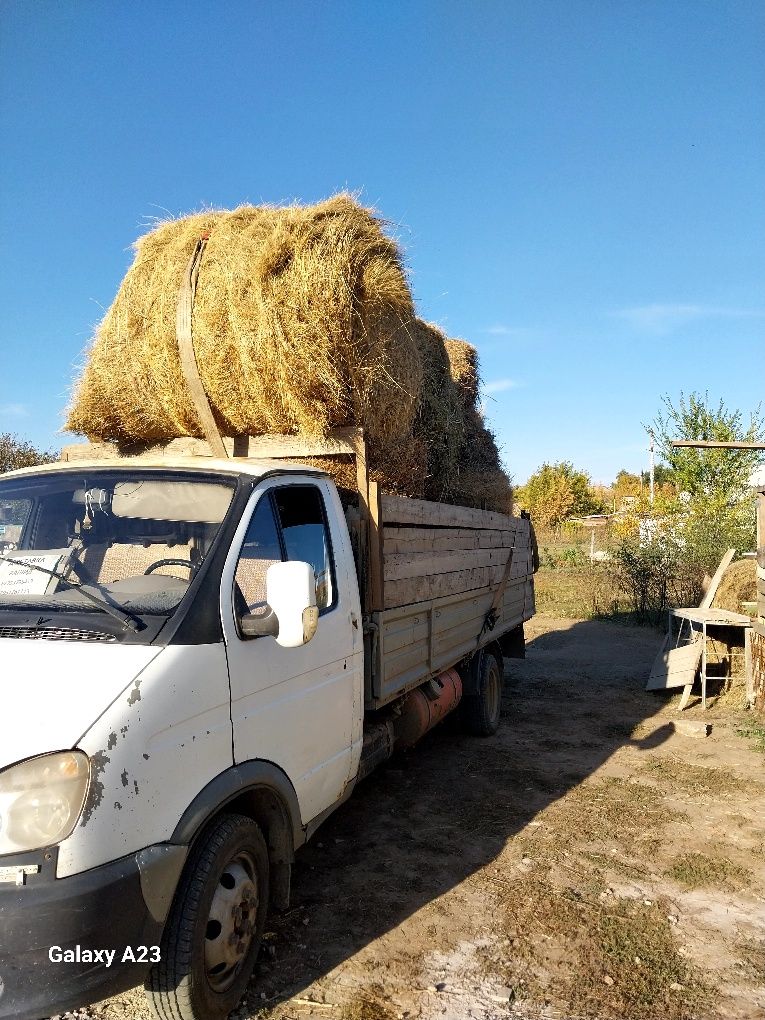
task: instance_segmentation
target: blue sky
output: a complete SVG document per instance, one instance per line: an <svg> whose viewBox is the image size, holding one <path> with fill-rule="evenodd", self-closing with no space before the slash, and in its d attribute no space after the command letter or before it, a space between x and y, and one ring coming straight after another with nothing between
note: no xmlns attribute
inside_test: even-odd
<svg viewBox="0 0 765 1020"><path fill-rule="evenodd" d="M420 315L480 348L487 411L517 482L546 460L569 459L600 482L646 466L644 424L660 409L660 395L702 390L748 412L763 399L765 301L765 3L739 0L539 0L452 2L119 2L4 2L0 10L0 232L0 431L11 431L46 447L60 445L61 413L82 352L130 262L130 244L155 217L245 202L313 201L350 188L390 220L404 250Z"/></svg>

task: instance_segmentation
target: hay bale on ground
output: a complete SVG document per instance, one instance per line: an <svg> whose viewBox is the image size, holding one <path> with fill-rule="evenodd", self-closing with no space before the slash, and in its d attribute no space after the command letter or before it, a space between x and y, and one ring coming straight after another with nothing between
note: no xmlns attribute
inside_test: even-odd
<svg viewBox="0 0 765 1020"><path fill-rule="evenodd" d="M315 206L279 208L245 206L231 212L206 212L163 224L137 241L136 257L96 335L65 426L92 439L111 438L120 441L162 441L183 435L201 436L201 427L182 375L176 341L175 320L178 291L195 244L202 233L210 236L201 265L193 316L194 343L200 374L221 432L226 435L274 433L324 434L331 427L364 424L371 444L388 445L410 431L422 378L417 348L411 335L414 310L397 245L384 234L379 219L345 194Z"/></svg>
<svg viewBox="0 0 765 1020"><path fill-rule="evenodd" d="M747 558L734 561L724 573L713 602L714 607L741 613L741 603L746 601L757 602L756 571L756 560Z"/></svg>

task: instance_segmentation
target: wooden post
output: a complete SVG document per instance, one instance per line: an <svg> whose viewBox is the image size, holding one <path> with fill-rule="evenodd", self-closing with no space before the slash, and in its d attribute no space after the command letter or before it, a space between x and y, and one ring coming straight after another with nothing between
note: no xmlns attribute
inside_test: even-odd
<svg viewBox="0 0 765 1020"><path fill-rule="evenodd" d="M370 608L372 612L382 611L384 607L383 566L383 537L381 523L381 502L378 483L369 481L369 552L371 597Z"/></svg>
<svg viewBox="0 0 765 1020"><path fill-rule="evenodd" d="M755 699L752 652L752 635L751 628L747 628L744 632L745 647L744 649L745 671L746 693L746 702L749 709L753 708Z"/></svg>

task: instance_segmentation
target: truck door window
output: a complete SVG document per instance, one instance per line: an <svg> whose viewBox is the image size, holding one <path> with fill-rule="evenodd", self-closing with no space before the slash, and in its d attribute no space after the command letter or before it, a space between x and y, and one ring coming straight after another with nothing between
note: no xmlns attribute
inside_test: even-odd
<svg viewBox="0 0 765 1020"><path fill-rule="evenodd" d="M282 549L278 531L272 508L270 495L266 494L259 502L253 515L248 528L237 565L235 577L237 592L238 613L248 612L259 615L266 610L266 572L273 563L282 561Z"/></svg>
<svg viewBox="0 0 765 1020"><path fill-rule="evenodd" d="M285 560L298 560L309 563L313 567L316 579L316 598L320 612L333 608L336 603L336 589L329 534L322 497L318 489L311 485L293 485L276 489L261 498L251 519L240 554L235 575L235 601L238 616L244 613L259 615L267 611L266 574L271 564Z"/></svg>
<svg viewBox="0 0 765 1020"><path fill-rule="evenodd" d="M334 573L330 541L322 497L318 488L312 485L294 485L276 489L274 493L276 509L281 529L287 560L300 560L312 565L315 573L317 605L321 611L332 608L336 601Z"/></svg>

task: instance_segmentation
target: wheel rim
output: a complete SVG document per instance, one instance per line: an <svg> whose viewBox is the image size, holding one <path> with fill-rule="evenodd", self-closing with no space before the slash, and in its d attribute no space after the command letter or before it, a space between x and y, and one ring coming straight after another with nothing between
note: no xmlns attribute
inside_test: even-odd
<svg viewBox="0 0 765 1020"><path fill-rule="evenodd" d="M489 718L493 721L498 720L501 708L501 685L499 671L495 663L490 666L487 677L486 692L486 698Z"/></svg>
<svg viewBox="0 0 765 1020"><path fill-rule="evenodd" d="M217 883L206 926L205 937L205 969L210 986L216 991L223 992L233 983L251 947L257 926L258 894L256 871L252 857L247 852L239 852L223 869Z"/></svg>

